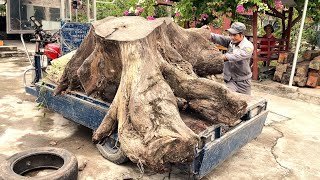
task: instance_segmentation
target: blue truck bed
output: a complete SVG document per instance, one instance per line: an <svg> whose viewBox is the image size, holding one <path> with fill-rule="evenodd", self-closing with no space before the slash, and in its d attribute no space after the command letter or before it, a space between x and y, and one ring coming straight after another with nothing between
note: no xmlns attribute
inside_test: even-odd
<svg viewBox="0 0 320 180"><path fill-rule="evenodd" d="M201 138L201 141L196 149L193 162L185 165L194 178L199 179L205 176L221 163L253 139L257 137L261 132L268 113L266 109L267 103L265 100L253 97L249 97L248 103L247 114L242 119L241 123L231 128L226 129L223 125L213 125L198 134ZM63 95L53 96L54 85L37 82L35 86L26 86L25 88L26 92L37 97L37 102L42 103L48 108L60 114L66 118L96 131L108 109L110 104L104 102L87 96L77 92L73 92Z"/></svg>

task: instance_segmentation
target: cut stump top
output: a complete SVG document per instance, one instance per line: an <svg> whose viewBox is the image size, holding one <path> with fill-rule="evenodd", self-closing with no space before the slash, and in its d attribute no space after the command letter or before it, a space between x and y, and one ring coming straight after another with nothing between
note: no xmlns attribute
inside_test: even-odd
<svg viewBox="0 0 320 180"><path fill-rule="evenodd" d="M94 23L93 24L94 29L96 34L101 37L108 40L125 41L133 41L144 38L150 34L156 28L164 23L170 24L173 21L169 18L159 18L155 20L146 20L145 18L138 16L125 16L121 17L109 17Z"/></svg>

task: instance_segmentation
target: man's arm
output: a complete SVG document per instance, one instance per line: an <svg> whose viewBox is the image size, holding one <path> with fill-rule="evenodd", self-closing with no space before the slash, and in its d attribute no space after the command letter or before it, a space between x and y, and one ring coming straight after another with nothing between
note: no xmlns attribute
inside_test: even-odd
<svg viewBox="0 0 320 180"><path fill-rule="evenodd" d="M211 33L211 40L215 43L219 44L225 47L228 47L230 42L231 42L231 39L228 37L223 36L218 34Z"/></svg>
<svg viewBox="0 0 320 180"><path fill-rule="evenodd" d="M239 61L251 58L252 56L253 51L253 47L249 46L248 46L246 47L245 47L241 49L236 52L232 53L226 53L225 56L225 60L232 61Z"/></svg>

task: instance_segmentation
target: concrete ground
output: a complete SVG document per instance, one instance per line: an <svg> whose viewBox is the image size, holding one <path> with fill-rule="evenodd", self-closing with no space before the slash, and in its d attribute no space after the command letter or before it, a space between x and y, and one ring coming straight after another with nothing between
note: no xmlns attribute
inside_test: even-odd
<svg viewBox="0 0 320 180"><path fill-rule="evenodd" d="M19 50L25 50L23 45L21 41L22 40L5 40L4 42L4 46L14 46L18 47ZM35 51L35 43L32 43L26 40L25 39L25 44L28 51L29 52L30 52L34 53Z"/></svg>
<svg viewBox="0 0 320 180"><path fill-rule="evenodd" d="M320 105L320 92L319 85L317 88L305 87L297 87L295 86L289 87L289 85L281 84L281 83L270 80L264 80L266 81L259 82L253 81L253 90L257 91L261 91L266 93L275 95L287 98L294 100L308 102L306 103L311 103Z"/></svg>
<svg viewBox="0 0 320 180"><path fill-rule="evenodd" d="M9 59L0 59L0 163L8 157L16 153L30 148L48 146L64 148L75 154L79 162L80 167L86 165L82 171L79 171L79 179L83 180L98 179L168 179L168 173L158 174L151 172L146 167L142 178L139 169L136 164L130 162L123 165L116 165L106 160L101 156L96 148L91 141L92 131L65 119L58 114L42 109L38 109L34 97L25 93L22 82L22 73L29 64L26 59L11 58ZM283 98L258 91L254 91L253 95L264 97L268 100L268 108L270 112L267 119L265 126L260 136L245 146L239 151L205 177L203 179L313 179L320 179L320 105L310 104L310 103ZM188 175L176 169L171 174L171 179L188 179Z"/></svg>

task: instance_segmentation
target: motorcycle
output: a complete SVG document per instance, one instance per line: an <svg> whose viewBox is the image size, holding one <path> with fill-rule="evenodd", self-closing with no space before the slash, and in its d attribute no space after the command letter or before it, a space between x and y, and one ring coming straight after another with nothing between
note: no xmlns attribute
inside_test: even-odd
<svg viewBox="0 0 320 180"><path fill-rule="evenodd" d="M48 31L44 31L40 22L36 20L34 16L31 16L30 19L33 22L35 31L33 35L35 37L29 41L34 42L36 44L34 60L31 60L29 56L28 57L31 64L24 72L23 78L23 82L25 87L27 86L26 74L30 71L32 72L32 80L31 84L33 84L33 85L41 79L42 74L45 75L47 67L52 64L52 60L53 61L59 57L60 57L61 53L59 42L59 31L58 31L53 34L52 34ZM26 52L27 50L25 46Z"/></svg>
<svg viewBox="0 0 320 180"><path fill-rule="evenodd" d="M35 52L36 55L45 56L47 59L47 65L51 65L52 60L59 58L61 54L60 45L58 44L59 36L59 31L58 31L53 34L52 34L48 31L44 31L40 22L36 20L34 16L31 16L30 19L33 23L35 27L34 39L29 40L36 43L36 47Z"/></svg>

